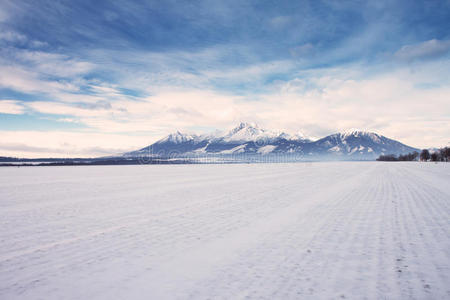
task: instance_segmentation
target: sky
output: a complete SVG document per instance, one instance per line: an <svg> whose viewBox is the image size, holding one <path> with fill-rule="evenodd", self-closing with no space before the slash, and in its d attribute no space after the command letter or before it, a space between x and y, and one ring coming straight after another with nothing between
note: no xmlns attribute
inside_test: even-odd
<svg viewBox="0 0 450 300"><path fill-rule="evenodd" d="M253 122L264 128L319 137L354 128L375 132L417 148L450 146L450 1L394 1L320 1L245 0L175 1L125 1L1 0L0 5L0 156L37 157L88 157L109 155L142 148L175 131L202 133L231 128L242 122Z"/></svg>

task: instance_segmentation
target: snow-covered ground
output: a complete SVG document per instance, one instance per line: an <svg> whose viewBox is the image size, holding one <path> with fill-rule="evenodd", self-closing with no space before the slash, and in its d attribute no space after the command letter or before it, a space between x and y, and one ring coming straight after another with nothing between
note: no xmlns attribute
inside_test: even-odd
<svg viewBox="0 0 450 300"><path fill-rule="evenodd" d="M341 162L323 163L216 165L169 165L0 168L0 299L312 299L344 298L357 299L450 299L450 164L415 163Z"/></svg>

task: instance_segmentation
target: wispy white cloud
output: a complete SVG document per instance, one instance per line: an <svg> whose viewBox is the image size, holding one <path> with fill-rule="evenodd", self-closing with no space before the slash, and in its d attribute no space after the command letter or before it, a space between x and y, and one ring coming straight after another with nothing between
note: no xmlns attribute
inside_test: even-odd
<svg viewBox="0 0 450 300"><path fill-rule="evenodd" d="M15 49L11 55L15 56L16 61L22 65L26 66L41 75L63 77L73 78L75 76L85 74L93 69L93 64L70 57L71 56L55 53L50 53L41 51L19 50Z"/></svg>
<svg viewBox="0 0 450 300"><path fill-rule="evenodd" d="M104 117L110 114L110 106L99 105L95 106L95 104L85 104L85 106L78 104L79 105L50 101L34 101L26 104L29 108L37 112L48 114L67 115L79 117Z"/></svg>
<svg viewBox="0 0 450 300"><path fill-rule="evenodd" d="M18 46L22 47L27 46L31 48L37 49L47 47L48 43L42 41L30 39L25 35L16 31L5 29L3 30L0 30L0 43L3 47ZM2 12L0 7L0 23L2 16L1 14ZM0 24L0 29L2 28Z"/></svg>
<svg viewBox="0 0 450 300"><path fill-rule="evenodd" d="M21 105L21 101L11 100L0 100L0 113L9 114L23 114L25 110L24 106Z"/></svg>
<svg viewBox="0 0 450 300"><path fill-rule="evenodd" d="M288 16L277 16L270 19L270 25L277 29L281 29L288 25L291 21L292 17Z"/></svg>
<svg viewBox="0 0 450 300"><path fill-rule="evenodd" d="M211 89L219 82L238 85L243 82L252 82L259 85L266 76L276 73L289 72L296 64L286 60L256 61L251 49L243 45L234 45L232 46L214 46L196 50L156 51L99 49L88 51L84 54L92 62L97 62L96 67L98 72L110 75L124 87L141 91L151 94L158 92L176 89L192 88ZM231 59L235 60L237 64L230 65L226 62Z"/></svg>
<svg viewBox="0 0 450 300"><path fill-rule="evenodd" d="M441 40L433 39L418 44L410 45L406 45L399 49L394 55L397 59L405 61L411 61L425 59L436 58L448 54L450 51L450 40Z"/></svg>
<svg viewBox="0 0 450 300"><path fill-rule="evenodd" d="M36 72L25 69L19 66L0 65L0 88L7 88L26 93L43 93L50 94L65 91L78 91L79 87L68 81L58 81L41 78Z"/></svg>
<svg viewBox="0 0 450 300"><path fill-rule="evenodd" d="M55 96L55 94L68 94L78 92L82 86L88 84L83 78L94 66L90 63L79 60L66 55L33 50L26 50L8 47L0 50L0 88L6 88L15 90L24 93L40 93Z"/></svg>
<svg viewBox="0 0 450 300"><path fill-rule="evenodd" d="M311 43L307 43L305 44L293 47L290 49L289 50L290 54L295 58L303 58L306 56L308 56L313 53L314 49L314 47Z"/></svg>
<svg viewBox="0 0 450 300"><path fill-rule="evenodd" d="M28 40L26 36L22 34L13 31L7 30L0 32L0 41L14 43L18 43L22 44L26 42Z"/></svg>

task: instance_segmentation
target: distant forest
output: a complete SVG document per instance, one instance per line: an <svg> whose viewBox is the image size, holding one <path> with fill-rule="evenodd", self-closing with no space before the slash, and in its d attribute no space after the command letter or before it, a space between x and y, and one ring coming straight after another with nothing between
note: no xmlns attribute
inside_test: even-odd
<svg viewBox="0 0 450 300"><path fill-rule="evenodd" d="M440 161L442 162L446 162L450 161L450 147L445 147L435 151L431 153L428 149L423 149L420 154L416 151L406 154L397 156L393 154L385 155L380 155L377 161L419 161L417 160L424 161L429 161L436 162Z"/></svg>

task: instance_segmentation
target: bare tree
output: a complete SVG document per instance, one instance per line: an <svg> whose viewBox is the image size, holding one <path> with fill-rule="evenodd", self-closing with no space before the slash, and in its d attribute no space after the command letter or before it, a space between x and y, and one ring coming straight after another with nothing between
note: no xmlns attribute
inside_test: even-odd
<svg viewBox="0 0 450 300"><path fill-rule="evenodd" d="M446 148L442 148L441 151L442 160L446 162L448 162L450 159L450 147L444 147Z"/></svg>
<svg viewBox="0 0 450 300"><path fill-rule="evenodd" d="M435 162L439 161L439 157L438 152L433 152L431 155L431 161Z"/></svg>
<svg viewBox="0 0 450 300"><path fill-rule="evenodd" d="M430 154L428 150L427 149L423 149L420 155L420 160L423 161L428 161L430 158Z"/></svg>

